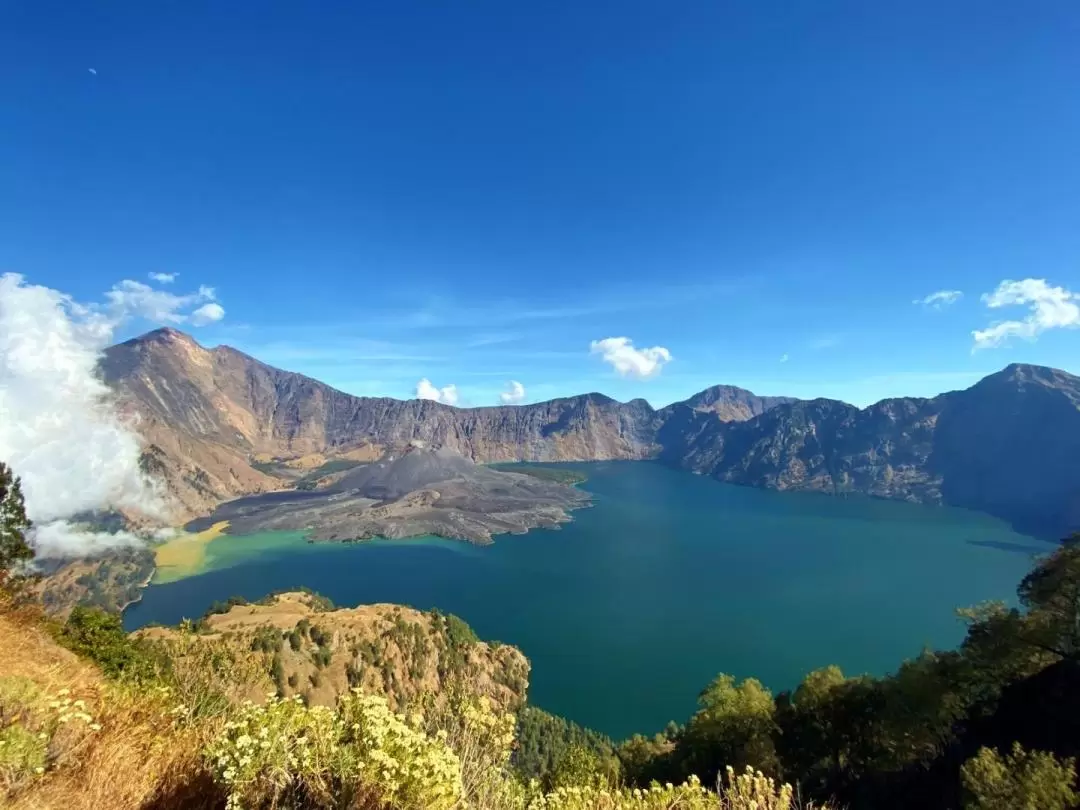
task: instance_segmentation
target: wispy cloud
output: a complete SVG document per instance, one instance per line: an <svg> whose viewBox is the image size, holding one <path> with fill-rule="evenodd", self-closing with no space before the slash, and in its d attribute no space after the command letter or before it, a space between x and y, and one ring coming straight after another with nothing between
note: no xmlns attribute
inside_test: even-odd
<svg viewBox="0 0 1080 810"><path fill-rule="evenodd" d="M788 362L789 358L789 354L785 353L783 354L782 354L779 360L780 363L784 363Z"/></svg>
<svg viewBox="0 0 1080 810"><path fill-rule="evenodd" d="M416 385L415 397L419 399L434 401L443 403L449 405L457 405L459 397L456 385L451 384L441 388L436 387L428 378L422 378Z"/></svg>
<svg viewBox="0 0 1080 810"><path fill-rule="evenodd" d="M199 326L222 320L226 311L216 300L216 295L213 287L201 286L193 293L181 295L158 289L134 280L123 280L112 287L105 295L108 304L105 308L113 320L120 321L133 317L161 324L188 324Z"/></svg>
<svg viewBox="0 0 1080 810"><path fill-rule="evenodd" d="M812 340L807 344L810 349L818 351L838 347L842 342L842 336L838 334L824 335Z"/></svg>
<svg viewBox="0 0 1080 810"><path fill-rule="evenodd" d="M277 341L263 344L246 342L243 349L261 359L272 358L266 362L302 362L320 366L334 366L361 363L406 362L443 362L446 358L442 355L425 352L422 347L388 341L357 338L333 340L316 344L300 342Z"/></svg>
<svg viewBox="0 0 1080 810"><path fill-rule="evenodd" d="M469 338L464 344L465 348L476 348L515 342L522 340L523 335L515 333L497 332L495 333L482 333L476 334Z"/></svg>
<svg viewBox="0 0 1080 810"><path fill-rule="evenodd" d="M506 390L500 393L499 398L499 402L504 405L509 405L520 404L525 400L526 392L523 384L514 380L508 382Z"/></svg>
<svg viewBox="0 0 1080 810"><path fill-rule="evenodd" d="M631 339L624 337L611 337L600 340L592 341L590 345L590 353L601 357L603 361L611 365L620 376L637 379L647 379L657 376L665 365L673 359L669 349L658 346L636 350Z"/></svg>
<svg viewBox="0 0 1080 810"><path fill-rule="evenodd" d="M1029 311L1027 316L1019 320L1009 320L997 322L985 329L972 331L974 342L972 351L1007 345L1012 337L1033 341L1042 333L1051 329L1080 327L1080 296L1063 287L1049 285L1045 279L1028 278L1020 281L1006 280L1001 282L994 292L985 294L980 298L989 309L997 309L1009 306L1026 306Z"/></svg>
<svg viewBox="0 0 1080 810"><path fill-rule="evenodd" d="M940 310L946 308L959 300L963 295L962 291L956 290L940 290L927 295L920 299L915 299L912 303L929 309Z"/></svg>
<svg viewBox="0 0 1080 810"><path fill-rule="evenodd" d="M432 298L417 307L396 310L383 306L380 315L366 319L365 324L383 329L491 329L498 333L500 327L517 325L523 322L541 322L580 319L623 312L681 305L689 301L697 302L733 293L743 286L739 281L721 283L661 286L643 292L639 288L628 286L616 289L597 290L594 294L583 293L579 301L569 306L553 302L549 304L509 299L495 300L481 306L448 298Z"/></svg>
<svg viewBox="0 0 1080 810"><path fill-rule="evenodd" d="M174 282L178 274L176 273L150 272L148 274L148 278L162 284L166 284Z"/></svg>

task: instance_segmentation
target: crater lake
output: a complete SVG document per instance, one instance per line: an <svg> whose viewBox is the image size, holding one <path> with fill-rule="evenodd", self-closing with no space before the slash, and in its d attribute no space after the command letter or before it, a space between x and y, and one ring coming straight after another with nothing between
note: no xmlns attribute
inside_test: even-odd
<svg viewBox="0 0 1080 810"><path fill-rule="evenodd" d="M124 615L126 628L200 617L213 602L236 594L254 600L271 591L306 586L331 598L339 607L386 601L454 613L466 620L481 638L517 645L531 661L529 702L620 739L636 732L653 734L671 720L683 723L694 710L697 693L719 672L758 678L775 691L795 686L808 670L836 663L848 674L888 672L926 647L955 647L964 634L954 609L992 599L1011 600L1034 555L1052 550L1052 544L1022 535L992 517L959 509L807 493L781 493L728 485L649 462L599 462L551 465L582 471L595 506L573 512L573 521L557 530L536 530L520 536L500 536L487 548L436 538L312 544L296 533L214 537L207 542L201 564L188 575L151 584Z"/></svg>

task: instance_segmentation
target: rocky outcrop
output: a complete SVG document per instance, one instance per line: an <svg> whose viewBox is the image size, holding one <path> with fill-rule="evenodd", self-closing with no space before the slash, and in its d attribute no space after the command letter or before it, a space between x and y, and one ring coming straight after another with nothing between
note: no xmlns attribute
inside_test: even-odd
<svg viewBox="0 0 1080 810"><path fill-rule="evenodd" d="M777 396L758 396L745 389L728 385L718 385L709 388L681 402L660 411L661 418L665 419L669 411L683 406L695 412L713 414L723 422L745 421L757 416L779 405L796 402L796 398Z"/></svg>
<svg viewBox="0 0 1080 810"><path fill-rule="evenodd" d="M198 643L226 642L241 656L253 651L264 656L267 664L259 669L269 674L248 685L251 699L260 700L272 689L284 696L300 695L311 704L333 706L350 687L385 696L399 710L427 694L445 699L455 685L484 696L504 710L515 711L525 703L530 664L515 646L481 642L464 622L456 617L389 604L372 604L349 608L328 608L322 598L308 593L292 592L271 596L254 603L235 603L223 613L211 613L200 622L200 633L192 639ZM178 629L155 627L137 631L144 638L167 641L178 637Z"/></svg>

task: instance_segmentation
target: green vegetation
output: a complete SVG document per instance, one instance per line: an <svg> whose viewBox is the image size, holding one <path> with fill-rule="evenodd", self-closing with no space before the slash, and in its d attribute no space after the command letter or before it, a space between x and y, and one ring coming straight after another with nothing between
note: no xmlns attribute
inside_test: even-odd
<svg viewBox="0 0 1080 810"><path fill-rule="evenodd" d="M56 638L63 646L97 663L106 677L147 682L158 680L162 661L153 646L135 637L129 636L123 628L120 617L97 608L78 606L72 610L66 623L57 633Z"/></svg>
<svg viewBox="0 0 1080 810"><path fill-rule="evenodd" d="M321 479L332 474L349 470L361 466L367 462L344 459L334 459L326 462L298 479L295 485L295 489L306 490L312 490L317 488Z"/></svg>
<svg viewBox="0 0 1080 810"><path fill-rule="evenodd" d="M512 760L515 770L526 781L536 779L546 790L573 782L567 775L587 770L592 775L601 775L610 782L618 775L619 765L612 741L605 736L535 707L527 706L518 713L516 734L517 744Z"/></svg>
<svg viewBox="0 0 1080 810"><path fill-rule="evenodd" d="M1026 752L1019 743L1014 743L1012 750L1005 758L993 749L981 748L976 756L966 762L961 770L962 780L968 799L967 806L973 810L1066 810L1076 807L1080 797L1075 790L1076 774L1074 759L1068 758L1061 759L1044 752Z"/></svg>
<svg viewBox="0 0 1080 810"><path fill-rule="evenodd" d="M33 558L33 551L26 540L26 533L32 526L26 515L20 480L5 463L0 462L0 585L5 584L8 580L21 574L21 568Z"/></svg>
<svg viewBox="0 0 1080 810"><path fill-rule="evenodd" d="M578 484L587 480L587 476L576 470L558 467L540 466L525 466L514 463L499 463L489 465L492 469L528 475L543 480L572 485Z"/></svg>

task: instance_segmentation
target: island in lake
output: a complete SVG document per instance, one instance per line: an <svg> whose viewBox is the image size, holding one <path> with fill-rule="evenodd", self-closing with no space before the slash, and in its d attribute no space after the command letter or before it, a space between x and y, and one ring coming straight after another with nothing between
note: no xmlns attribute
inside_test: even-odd
<svg viewBox="0 0 1080 810"><path fill-rule="evenodd" d="M520 533L537 527L551 528L569 520L568 511L590 504L589 493L550 477L480 465L452 450L411 446L403 453L348 470L329 486L322 490L277 492L223 503L208 517L191 522L187 528L196 532L227 521L229 533L246 534L268 531L305 531L312 540L360 540L378 537L395 539L431 535L488 545L495 534Z"/></svg>

